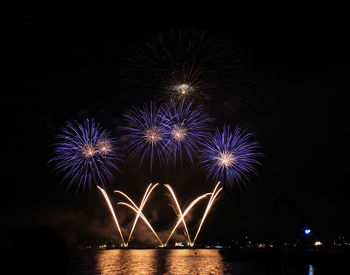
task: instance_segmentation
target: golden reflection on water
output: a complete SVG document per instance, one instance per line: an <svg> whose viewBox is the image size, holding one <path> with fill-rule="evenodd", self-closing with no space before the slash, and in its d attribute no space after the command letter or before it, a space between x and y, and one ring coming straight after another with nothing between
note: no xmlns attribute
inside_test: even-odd
<svg viewBox="0 0 350 275"><path fill-rule="evenodd" d="M97 270L100 272L98 273L103 275L108 274L156 274L155 258L155 254L156 250L133 250L129 249L125 250L118 250L107 250L100 253L97 260Z"/></svg>
<svg viewBox="0 0 350 275"><path fill-rule="evenodd" d="M115 250L108 250L102 251L97 255L96 271L100 274L104 275L108 274L193 274L224 274L224 267L221 256L217 250L193 249L137 249L117 249Z"/></svg>
<svg viewBox="0 0 350 275"><path fill-rule="evenodd" d="M168 272L164 274L223 274L224 268L220 254L217 250L202 250L182 249L180 250L170 250L170 254L167 260Z"/></svg>

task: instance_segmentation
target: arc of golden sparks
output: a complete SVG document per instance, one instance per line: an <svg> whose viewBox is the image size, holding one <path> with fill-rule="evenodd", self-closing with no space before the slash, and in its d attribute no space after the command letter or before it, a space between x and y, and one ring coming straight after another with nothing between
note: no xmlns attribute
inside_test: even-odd
<svg viewBox="0 0 350 275"><path fill-rule="evenodd" d="M215 200L218 195L223 189L221 186L219 189L217 189L220 184L220 180L215 187L212 193L206 209L202 218L201 222L199 226L196 234L191 245L192 246L193 246L196 240L204 222Z"/></svg>
<svg viewBox="0 0 350 275"><path fill-rule="evenodd" d="M147 219L143 214L143 213L140 212L139 208L135 207L134 207L131 205L127 203L123 202L119 202L118 204L127 206L128 207L134 211L136 213L140 213L139 215L150 229L153 233L160 243L161 246L164 246L162 242Z"/></svg>
<svg viewBox="0 0 350 275"><path fill-rule="evenodd" d="M176 229L181 222L187 214L193 207L195 205L201 200L209 195L211 195L211 193L207 193L205 194L200 196L193 201L191 203L185 210L179 218L177 222L169 236L166 242L165 241L165 246L167 246L168 242L174 233ZM190 242L191 246L193 246L192 243L191 244Z"/></svg>
<svg viewBox="0 0 350 275"><path fill-rule="evenodd" d="M211 196L204 214L202 218L201 222L194 239L193 242L191 242L189 233L187 232L190 246L193 247L196 240L204 222L204 221L208 214L215 200L218 195L223 189L222 187L218 189L217 189L220 184L220 182L218 182L214 189L212 193L207 193L201 196L196 199L187 207L185 211L181 215L181 210L176 199L175 194L173 196L176 202L180 215L180 216L177 222L167 240L165 244L165 247L174 233L176 229L181 222L182 221L184 222L185 228L187 228L185 224L184 218L187 214L192 208L192 207L202 199L209 195L211 195ZM172 194L174 193L170 191Z"/></svg>
<svg viewBox="0 0 350 275"><path fill-rule="evenodd" d="M131 204L124 202L119 202L118 204L127 206L136 213L135 219L127 241L126 243L125 241L115 213L111 203L107 194L103 188L97 186L106 201L114 220L122 240L122 246L127 247L133 233L138 220L140 217L150 229L159 242L161 247L167 246L169 241L179 225L182 222L185 228L185 234L189 241L190 246L193 247L196 240L206 218L215 201L216 198L223 189L221 186L218 190L220 183L219 181L212 192L204 194L198 197L190 203L183 213L174 192L170 185L166 184L165 186L169 191L172 196L177 208L179 213L179 217L177 222L164 245L159 237L147 219L142 212L143 209L150 195L155 188L159 184L149 184L146 190L139 207L124 193L118 190L113 191L120 194L126 198ZM198 202L205 198L210 195L210 198L193 241L191 241L190 235L184 218Z"/></svg>
<svg viewBox="0 0 350 275"><path fill-rule="evenodd" d="M182 211L175 194L173 190L170 185L166 184L165 185L165 186L169 191L172 196L177 208L179 213L179 217L181 217L183 215ZM185 230L185 235L187 236L189 243L191 243L190 234L189 234L187 226L184 217L182 220Z"/></svg>
<svg viewBox="0 0 350 275"><path fill-rule="evenodd" d="M162 245L162 243L157 235L148 221L142 213L142 211L150 195L156 186L158 186L158 183L152 186L152 182L147 188L144 195L139 207L132 201L130 197L129 197L124 193L118 190L113 191L120 194L123 196L128 200L129 200L134 207L128 204L122 203L117 203L120 204L125 205L135 211L137 215L136 216L131 230L126 244L128 245L129 242L136 226L138 220L140 216L150 228L160 242Z"/></svg>
<svg viewBox="0 0 350 275"><path fill-rule="evenodd" d="M113 217L118 230L122 240L123 246L127 246L127 245L124 240L123 235L121 231L121 229L118 222L117 218L111 203L107 194L104 189L98 186L97 186L98 188L101 192L106 201L111 213Z"/></svg>

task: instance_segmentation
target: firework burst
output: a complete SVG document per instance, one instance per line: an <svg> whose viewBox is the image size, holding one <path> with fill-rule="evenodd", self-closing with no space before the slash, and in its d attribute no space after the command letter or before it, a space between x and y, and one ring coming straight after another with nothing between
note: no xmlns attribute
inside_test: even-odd
<svg viewBox="0 0 350 275"><path fill-rule="evenodd" d="M256 166L261 165L258 159L262 154L256 151L259 147L257 142L253 140L253 135L237 127L232 132L229 126L224 126L222 131L218 130L211 136L208 139L201 151L201 158L200 162L207 171L208 177L212 177L216 180L219 180L227 185L232 186L234 182L239 183L245 183L248 179L250 173L257 174Z"/></svg>
<svg viewBox="0 0 350 275"><path fill-rule="evenodd" d="M128 138L127 146L131 153L131 157L140 156L140 165L146 160L149 160L151 169L152 171L153 161L157 159L162 162L164 151L164 145L166 141L166 132L163 112L161 107L157 107L153 102L148 105L146 103L143 108L133 108L130 115L125 116L128 126L123 127L126 133L126 137Z"/></svg>
<svg viewBox="0 0 350 275"><path fill-rule="evenodd" d="M215 95L216 98L218 94L224 93L226 98L228 93L235 91L235 99L241 98L240 93L247 88L248 82L246 68L241 59L238 55L233 42L228 38L224 36L212 36L206 31L186 30L170 31L169 33L159 34L151 38L140 47L134 50L130 56L124 60L124 70L122 71L123 85L122 89L127 92L128 97L131 91L137 97L148 100L156 98L189 99L199 101L207 101Z"/></svg>
<svg viewBox="0 0 350 275"><path fill-rule="evenodd" d="M199 146L203 141L207 135L209 118L203 113L200 107L193 107L191 102L187 103L183 101L179 102L171 101L166 107L164 116L166 119L166 128L168 133L167 135L168 139L166 145L167 151L169 152L168 159L173 158L174 165L178 159L182 160L183 155L186 155L193 163L193 154L197 151Z"/></svg>
<svg viewBox="0 0 350 275"><path fill-rule="evenodd" d="M72 123L68 122L65 127L62 128L57 136L57 141L54 145L54 155L50 162L55 162L55 169L60 173L64 174L63 180L69 180L69 187L77 186L77 191L81 188L84 190L87 185L90 191L93 184L104 186L105 182L110 182L114 180L113 170L118 170L115 161L119 159L116 154L116 148L114 140L107 131L102 129L100 125L93 120L86 119L82 124L77 122Z"/></svg>

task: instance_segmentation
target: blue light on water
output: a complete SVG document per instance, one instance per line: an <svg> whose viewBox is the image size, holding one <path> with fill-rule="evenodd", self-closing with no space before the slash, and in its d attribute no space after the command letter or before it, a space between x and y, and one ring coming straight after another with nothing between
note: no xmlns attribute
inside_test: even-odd
<svg viewBox="0 0 350 275"><path fill-rule="evenodd" d="M314 270L313 265L309 265L308 275L314 275Z"/></svg>

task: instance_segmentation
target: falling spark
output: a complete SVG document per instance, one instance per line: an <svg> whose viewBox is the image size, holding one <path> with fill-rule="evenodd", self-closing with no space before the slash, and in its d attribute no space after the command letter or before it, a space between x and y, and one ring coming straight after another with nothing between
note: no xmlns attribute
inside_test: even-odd
<svg viewBox="0 0 350 275"><path fill-rule="evenodd" d="M220 184L220 180L215 187L212 193L206 209L201 221L200 225L195 236L193 240L193 243L191 243L191 246L193 246L196 240L204 222L215 200L218 195L223 189L222 187L217 190L217 189Z"/></svg>
<svg viewBox="0 0 350 275"><path fill-rule="evenodd" d="M122 240L122 244L123 246L127 246L127 245L124 240L119 224L113 208L108 196L104 189L100 188L102 187L97 186L98 188L102 193L107 203L111 213L113 217L118 230Z"/></svg>
<svg viewBox="0 0 350 275"><path fill-rule="evenodd" d="M132 201L130 197L129 197L124 193L118 190L116 190L113 192L121 194L123 196L132 203L133 206L137 209L138 209L137 214L134 221L131 231L128 238L127 244L128 244L130 240L137 222L139 217L142 213L143 208L145 205L148 199L148 198L154 189L158 184L157 182L152 188L152 182L147 188L144 195L139 208L133 201Z"/></svg>

